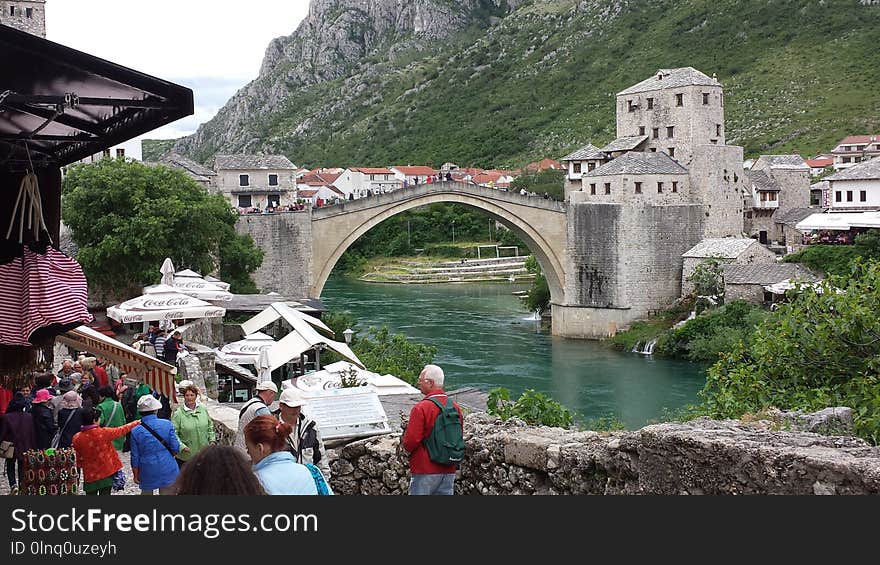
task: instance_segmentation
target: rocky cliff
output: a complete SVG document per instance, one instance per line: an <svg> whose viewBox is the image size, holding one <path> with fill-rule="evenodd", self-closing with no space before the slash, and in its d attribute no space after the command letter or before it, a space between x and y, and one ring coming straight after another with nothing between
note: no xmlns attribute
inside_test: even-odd
<svg viewBox="0 0 880 565"><path fill-rule="evenodd" d="M394 64L406 55L432 49L454 34L474 26L482 28L490 25L523 1L513 0L312 0L307 16L290 36L273 39L267 48L258 78L239 91L219 112L217 116L191 136L178 143L176 149L203 159L217 152L273 151L278 149L260 131L268 116L295 106L297 97L307 97L315 85L353 75L371 76L370 66L382 59ZM300 116L297 132L306 132L321 116Z"/></svg>
<svg viewBox="0 0 880 565"><path fill-rule="evenodd" d="M877 131L876 108L880 103L880 51L863 40L880 30L880 5L853 0L841 0L832 7L825 0L529 0L313 0L308 16L291 36L274 40L268 47L259 78L238 92L213 120L203 125L196 134L177 142L177 150L205 163L217 152L279 152L306 166L354 166L411 163L517 167L537 158L561 156L590 141L600 146L615 137L614 94L663 68L690 65L718 78L724 85L728 143L743 145L747 154L799 152L806 157L830 149L845 135ZM161 146L144 143L145 159Z"/></svg>

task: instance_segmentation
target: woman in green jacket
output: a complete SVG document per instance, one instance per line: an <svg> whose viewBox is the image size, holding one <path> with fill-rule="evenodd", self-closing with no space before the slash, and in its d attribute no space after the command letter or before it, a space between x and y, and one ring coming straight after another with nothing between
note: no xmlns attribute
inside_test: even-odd
<svg viewBox="0 0 880 565"><path fill-rule="evenodd" d="M213 423L206 409L199 401L199 388L194 385L188 385L183 390L184 402L173 414L171 420L182 446L181 450L176 455L178 463L181 468L184 463L205 447L216 442Z"/></svg>
<svg viewBox="0 0 880 565"><path fill-rule="evenodd" d="M98 389L98 394L100 401L96 407L101 413L99 423L100 427L119 427L125 424L126 420L122 406L118 401L114 390L112 386L107 385ZM125 441L125 434L113 440L112 444L117 451L121 451Z"/></svg>

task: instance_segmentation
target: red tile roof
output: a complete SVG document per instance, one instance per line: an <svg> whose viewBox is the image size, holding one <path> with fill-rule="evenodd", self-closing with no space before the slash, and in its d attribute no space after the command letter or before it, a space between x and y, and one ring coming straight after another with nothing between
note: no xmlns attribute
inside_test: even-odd
<svg viewBox="0 0 880 565"><path fill-rule="evenodd" d="M315 190L300 190L297 192L297 196L303 198L309 198L315 195L318 191L317 189Z"/></svg>
<svg viewBox="0 0 880 565"><path fill-rule="evenodd" d="M823 168L831 166L833 163L833 159L829 158L819 158L815 159L810 159L805 161L809 167L814 168Z"/></svg>
<svg viewBox="0 0 880 565"><path fill-rule="evenodd" d="M405 175L420 176L428 176L435 175L439 172L431 167L423 166L397 166L392 167Z"/></svg>
<svg viewBox="0 0 880 565"><path fill-rule="evenodd" d="M546 158L539 161L530 163L525 167L526 170L532 172L540 172L547 169L555 169L557 170L562 169L560 162L549 158Z"/></svg>
<svg viewBox="0 0 880 565"><path fill-rule="evenodd" d="M837 145L865 144L870 143L876 141L880 141L880 135L876 134L871 135L861 135L849 136L840 141Z"/></svg>

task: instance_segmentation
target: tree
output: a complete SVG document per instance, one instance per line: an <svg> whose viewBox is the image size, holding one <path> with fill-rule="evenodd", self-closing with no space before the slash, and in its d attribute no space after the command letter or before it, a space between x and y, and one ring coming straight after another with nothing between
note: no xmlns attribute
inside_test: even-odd
<svg viewBox="0 0 880 565"><path fill-rule="evenodd" d="M424 366L432 362L437 351L437 347L411 342L404 334L397 334L391 335L389 329L384 326L380 328L369 328L370 337L361 337L353 345L353 351L369 370L381 374L392 374L413 385L417 383L418 376Z"/></svg>
<svg viewBox="0 0 880 565"><path fill-rule="evenodd" d="M232 292L253 292L256 288L249 276L262 262L263 252L255 247L250 236L237 235L234 228L238 217L223 196L209 193L182 172L162 166L150 166L120 158L103 160L92 164L77 164L69 168L63 182L62 219L71 229L74 242L79 246L78 259L91 285L100 293L138 295L142 286L158 282L161 276L159 269L165 257L170 257L177 269L186 267L205 274L213 272L219 267L219 275L231 284Z"/></svg>
<svg viewBox="0 0 880 565"><path fill-rule="evenodd" d="M739 344L709 370L706 385L700 394L703 399L702 412L712 417L738 417L747 412L756 413L770 407L787 409L814 410L843 405L853 408L855 434L875 443L880 442L880 321L876 314L880 306L880 261L855 262L852 277L831 277L822 283L820 292L808 287L789 291L790 302L783 304L765 320L745 342Z"/></svg>
<svg viewBox="0 0 880 565"><path fill-rule="evenodd" d="M532 254L526 260L524 265L527 271L535 275L528 293L525 298L526 307L530 310L544 310L549 307L551 298L549 287L538 262Z"/></svg>
<svg viewBox="0 0 880 565"><path fill-rule="evenodd" d="M718 305L723 303L724 288L723 275L723 265L720 259L715 257L709 257L697 264L692 273L688 276L686 280L694 284L694 294L698 297L707 297L711 305Z"/></svg>

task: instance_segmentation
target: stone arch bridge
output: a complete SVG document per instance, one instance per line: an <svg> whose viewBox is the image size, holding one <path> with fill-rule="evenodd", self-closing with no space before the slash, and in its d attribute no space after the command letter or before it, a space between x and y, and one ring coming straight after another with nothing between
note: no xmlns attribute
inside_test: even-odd
<svg viewBox="0 0 880 565"><path fill-rule="evenodd" d="M461 204L482 210L493 219L500 222L513 231L529 248L545 272L552 295L561 298L564 275L562 255L565 247L565 205L561 202L457 182L439 182L426 184L312 210L312 253L313 279L308 296L319 297L325 283L333 268L344 252L362 235L383 221L402 212L428 204L444 202Z"/></svg>
<svg viewBox="0 0 880 565"><path fill-rule="evenodd" d="M570 337L595 338L611 335L637 317L677 297L680 291L681 254L700 239L692 226L702 214L692 206L637 207L614 204L570 204L457 182L438 182L305 211L242 216L237 225L238 232L250 234L265 253L263 264L253 277L263 292L275 291L284 295L317 298L339 258L359 237L383 221L409 209L440 202L460 203L481 210L513 231L527 245L542 267L551 293L553 334Z"/></svg>

